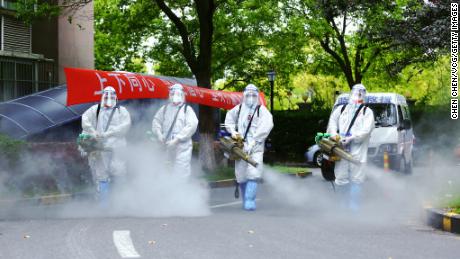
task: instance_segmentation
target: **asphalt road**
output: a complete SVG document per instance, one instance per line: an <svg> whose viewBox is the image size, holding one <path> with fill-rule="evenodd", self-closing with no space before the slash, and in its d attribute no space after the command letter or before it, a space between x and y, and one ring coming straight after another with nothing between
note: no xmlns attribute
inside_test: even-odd
<svg viewBox="0 0 460 259"><path fill-rule="evenodd" d="M44 258L48 259L59 258L203 258L392 258L459 258L460 236L434 230L423 223L423 214L418 202L422 196L410 184L409 178L380 176L372 179L385 184L369 184L360 211L350 211L340 198L340 190L334 194L331 184L324 182L316 171L314 176L303 179L273 175L267 177L258 194L258 209L254 212L241 211L241 205L233 197L233 188L211 189L209 203L210 211L193 217L175 216L149 217L144 214L140 218L134 215L124 216L122 212L113 213L103 210L91 214L92 206L84 207L85 203L35 207L22 207L7 211L2 207L0 223L0 258Z"/></svg>

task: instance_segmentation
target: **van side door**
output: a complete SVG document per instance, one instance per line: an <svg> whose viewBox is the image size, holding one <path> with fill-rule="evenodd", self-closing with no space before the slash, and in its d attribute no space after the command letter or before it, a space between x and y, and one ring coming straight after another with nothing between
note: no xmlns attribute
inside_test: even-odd
<svg viewBox="0 0 460 259"><path fill-rule="evenodd" d="M403 110L403 116L404 120L406 120L410 122L409 127L405 129L404 145L404 149L406 161L407 162L411 161L412 157L412 151L414 138L413 140L413 131L409 109L410 108L406 105L402 106Z"/></svg>
<svg viewBox="0 0 460 259"><path fill-rule="evenodd" d="M404 114L402 106L399 103L397 106L397 110L398 116L397 121L398 129L397 127L398 137L398 154L406 156L405 155L405 139L406 131L403 126L404 117L403 112Z"/></svg>

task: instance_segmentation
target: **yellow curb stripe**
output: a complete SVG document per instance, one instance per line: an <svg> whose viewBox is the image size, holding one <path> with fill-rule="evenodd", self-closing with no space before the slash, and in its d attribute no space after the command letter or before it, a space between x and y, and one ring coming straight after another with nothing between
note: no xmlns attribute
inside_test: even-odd
<svg viewBox="0 0 460 259"><path fill-rule="evenodd" d="M444 216L443 219L443 230L449 232L451 232L452 228L451 218L448 216Z"/></svg>
<svg viewBox="0 0 460 259"><path fill-rule="evenodd" d="M44 205L48 205L60 202L64 200L69 199L71 198L71 194L64 194L60 195L54 195L42 196L40 199L40 203Z"/></svg>

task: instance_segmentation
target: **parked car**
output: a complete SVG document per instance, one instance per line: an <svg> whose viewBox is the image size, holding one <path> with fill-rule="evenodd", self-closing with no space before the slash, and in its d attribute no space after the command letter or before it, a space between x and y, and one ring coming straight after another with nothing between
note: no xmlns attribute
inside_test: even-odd
<svg viewBox="0 0 460 259"><path fill-rule="evenodd" d="M409 174L412 172L413 158L413 146L415 139L412 126L409 109L405 98L401 95L394 93L368 93L366 97L366 105L373 111L375 119L375 128L372 133L370 138L368 150L368 161L377 165L383 167L383 160L384 152L387 152L389 159L389 168ZM316 165L321 165L322 156L318 156L321 152L316 144L308 148L305 154L307 161ZM349 94L340 94L335 102L334 109L348 103L348 98Z"/></svg>
<svg viewBox="0 0 460 259"><path fill-rule="evenodd" d="M322 159L323 159L321 150L317 144L314 144L308 148L304 155L306 159L307 163L311 164L318 167L321 167Z"/></svg>

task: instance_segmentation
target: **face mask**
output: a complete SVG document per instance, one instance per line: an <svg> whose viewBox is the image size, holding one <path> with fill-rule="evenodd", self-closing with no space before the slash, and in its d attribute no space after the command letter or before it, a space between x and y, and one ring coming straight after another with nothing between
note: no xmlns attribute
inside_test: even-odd
<svg viewBox="0 0 460 259"><path fill-rule="evenodd" d="M116 96L111 92L105 92L103 96L103 107L110 108L114 107L116 104Z"/></svg>
<svg viewBox="0 0 460 259"><path fill-rule="evenodd" d="M350 100L352 104L359 104L363 103L363 98L364 96L363 91L352 91L351 95Z"/></svg>
<svg viewBox="0 0 460 259"><path fill-rule="evenodd" d="M256 104L257 100L255 96L247 96L245 99L245 104L250 107L252 107Z"/></svg>
<svg viewBox="0 0 460 259"><path fill-rule="evenodd" d="M174 105L178 105L184 102L184 99L181 93L179 92L174 92L170 98L170 100Z"/></svg>

